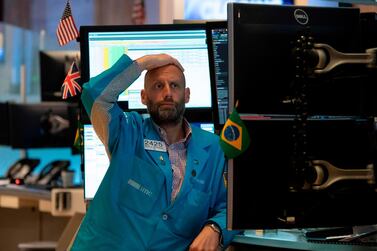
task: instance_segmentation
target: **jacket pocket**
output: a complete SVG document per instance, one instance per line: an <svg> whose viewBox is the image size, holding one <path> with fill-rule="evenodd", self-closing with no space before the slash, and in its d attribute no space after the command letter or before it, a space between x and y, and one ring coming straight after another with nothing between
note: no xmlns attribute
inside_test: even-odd
<svg viewBox="0 0 377 251"><path fill-rule="evenodd" d="M187 195L187 199L177 208L179 213L178 212L174 226L174 232L179 235L189 238L194 238L198 234L207 218L208 218L209 208L209 201L211 193L207 193L193 188Z"/></svg>
<svg viewBox="0 0 377 251"><path fill-rule="evenodd" d="M124 181L121 188L119 202L120 206L124 206L143 216L149 216L162 192L165 180L165 178L161 170L160 171L158 166L154 166L140 158L134 157L133 161L131 165L131 170L129 175Z"/></svg>

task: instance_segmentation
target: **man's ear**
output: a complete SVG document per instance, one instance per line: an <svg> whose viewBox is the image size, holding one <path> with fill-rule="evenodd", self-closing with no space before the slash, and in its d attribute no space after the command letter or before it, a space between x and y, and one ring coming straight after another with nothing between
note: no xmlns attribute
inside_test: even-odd
<svg viewBox="0 0 377 251"><path fill-rule="evenodd" d="M186 87L185 90L185 103L188 103L190 99L190 88Z"/></svg>
<svg viewBox="0 0 377 251"><path fill-rule="evenodd" d="M147 101L146 94L144 89L142 89L141 92L141 100L142 104L147 105Z"/></svg>

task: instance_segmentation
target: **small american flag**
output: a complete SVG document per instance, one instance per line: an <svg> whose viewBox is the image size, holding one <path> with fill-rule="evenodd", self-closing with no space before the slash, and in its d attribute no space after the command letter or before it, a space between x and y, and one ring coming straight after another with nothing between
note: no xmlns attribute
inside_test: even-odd
<svg viewBox="0 0 377 251"><path fill-rule="evenodd" d="M63 14L58 26L57 31L57 35L58 41L60 46L67 44L70 41L76 39L79 35L79 33L75 24L72 14L70 5L69 0L68 0L65 7Z"/></svg>
<svg viewBox="0 0 377 251"><path fill-rule="evenodd" d="M134 0L131 17L132 23L136 25L140 25L145 23L145 11L144 0Z"/></svg>
<svg viewBox="0 0 377 251"><path fill-rule="evenodd" d="M70 97L76 96L77 94L81 92L81 86L79 85L80 79L80 72L74 60L67 75L63 83L62 88L62 99L66 99Z"/></svg>

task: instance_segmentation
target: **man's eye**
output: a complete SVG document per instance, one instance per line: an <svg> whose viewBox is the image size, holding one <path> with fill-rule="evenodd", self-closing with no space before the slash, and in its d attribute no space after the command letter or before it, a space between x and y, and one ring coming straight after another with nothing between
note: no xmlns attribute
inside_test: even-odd
<svg viewBox="0 0 377 251"><path fill-rule="evenodd" d="M156 89L161 89L162 88L162 84L160 83L156 83L155 86Z"/></svg>
<svg viewBox="0 0 377 251"><path fill-rule="evenodd" d="M179 86L175 83L171 83L171 88L177 88Z"/></svg>

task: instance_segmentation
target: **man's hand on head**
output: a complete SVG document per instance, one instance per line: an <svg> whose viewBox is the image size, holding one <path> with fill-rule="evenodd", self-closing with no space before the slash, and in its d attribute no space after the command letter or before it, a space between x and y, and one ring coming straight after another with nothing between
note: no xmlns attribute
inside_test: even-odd
<svg viewBox="0 0 377 251"><path fill-rule="evenodd" d="M182 70L183 73L184 69L178 60L167 54L153 54L151 55L146 55L136 59L136 61L141 69L144 70L150 70L167 65L171 64L175 65Z"/></svg>

